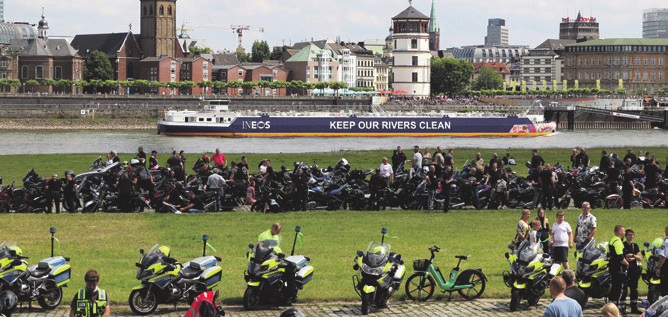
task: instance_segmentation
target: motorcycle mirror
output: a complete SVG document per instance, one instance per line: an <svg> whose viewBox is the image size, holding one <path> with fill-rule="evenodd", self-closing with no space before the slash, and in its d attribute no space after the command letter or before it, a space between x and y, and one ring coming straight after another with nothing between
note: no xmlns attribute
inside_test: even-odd
<svg viewBox="0 0 668 317"><path fill-rule="evenodd" d="M389 262L394 262L395 261L395 257L391 256L393 257L390 257L388 258Z"/></svg>
<svg viewBox="0 0 668 317"><path fill-rule="evenodd" d="M203 235L202 238L203 241L208 241L208 235Z"/></svg>
<svg viewBox="0 0 668 317"><path fill-rule="evenodd" d="M387 229L386 228L382 228L381 230L381 234L386 234L387 233Z"/></svg>
<svg viewBox="0 0 668 317"><path fill-rule="evenodd" d="M140 249L139 252L139 253L143 255L144 253L144 249Z"/></svg>
<svg viewBox="0 0 668 317"><path fill-rule="evenodd" d="M641 253L644 257L645 255L645 250L642 250Z"/></svg>
<svg viewBox="0 0 668 317"><path fill-rule="evenodd" d="M402 258L400 254L397 254L395 257L396 261L401 261L401 257Z"/></svg>
<svg viewBox="0 0 668 317"><path fill-rule="evenodd" d="M649 242L644 242L644 244L642 244L646 247L649 247L650 246Z"/></svg>
<svg viewBox="0 0 668 317"><path fill-rule="evenodd" d="M295 229L296 232L300 232L301 231L301 227L300 226L296 226Z"/></svg>
<svg viewBox="0 0 668 317"><path fill-rule="evenodd" d="M509 259L509 252L506 252L505 255L506 259Z"/></svg>
<svg viewBox="0 0 668 317"><path fill-rule="evenodd" d="M509 244L508 247L511 251L514 250L514 245L513 244Z"/></svg>
<svg viewBox="0 0 668 317"><path fill-rule="evenodd" d="M548 258L551 256L549 254L545 253L543 253L542 256L544 258Z"/></svg>
<svg viewBox="0 0 668 317"><path fill-rule="evenodd" d="M11 250L10 248L9 253L11 257L16 256L16 252L15 250ZM360 252L359 250L358 252Z"/></svg>
<svg viewBox="0 0 668 317"><path fill-rule="evenodd" d="M357 252L357 256L362 257L363 256L363 252L358 250Z"/></svg>
<svg viewBox="0 0 668 317"><path fill-rule="evenodd" d="M54 234L55 232L56 234L56 228L55 227L51 227L50 229L50 233Z"/></svg>
<svg viewBox="0 0 668 317"><path fill-rule="evenodd" d="M279 253L278 255L279 259L284 259L285 258L285 254L283 253Z"/></svg>
<svg viewBox="0 0 668 317"><path fill-rule="evenodd" d="M252 249L254 248L254 244L250 243L249 242L248 246L251 250Z"/></svg>

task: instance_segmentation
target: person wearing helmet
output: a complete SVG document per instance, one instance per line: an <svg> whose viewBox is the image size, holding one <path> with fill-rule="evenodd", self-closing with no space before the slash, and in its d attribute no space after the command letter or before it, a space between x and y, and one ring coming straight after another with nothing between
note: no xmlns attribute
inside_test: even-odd
<svg viewBox="0 0 668 317"><path fill-rule="evenodd" d="M14 292L8 291L0 292L0 316L11 317L13 310L17 307L18 299Z"/></svg>
<svg viewBox="0 0 668 317"><path fill-rule="evenodd" d="M172 157L169 158L166 163L169 168L172 169L179 180L184 180L182 176L184 170L184 166L183 162L175 149L172 153Z"/></svg>
<svg viewBox="0 0 668 317"><path fill-rule="evenodd" d="M289 308L285 310L280 314L280 317L305 317L305 316L302 312L295 308Z"/></svg>
<svg viewBox="0 0 668 317"><path fill-rule="evenodd" d="M87 271L84 277L86 286L78 291L75 295L70 305L70 317L110 317L110 310L108 294L102 289L98 288L98 283L100 278L99 273L95 270L92 269Z"/></svg>

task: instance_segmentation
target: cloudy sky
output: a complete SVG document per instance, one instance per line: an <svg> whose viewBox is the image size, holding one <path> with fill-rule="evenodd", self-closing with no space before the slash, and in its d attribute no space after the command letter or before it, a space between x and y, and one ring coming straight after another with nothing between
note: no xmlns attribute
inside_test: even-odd
<svg viewBox="0 0 668 317"><path fill-rule="evenodd" d="M193 30L189 32L192 38L206 39L214 50L235 49L237 45L237 36L229 29L229 25L249 25L257 28L264 27L264 33L253 31L244 33L244 47L249 49L254 40L265 40L272 46L293 43L313 39L336 39L338 35L341 40L355 42L376 38L382 39L387 36L391 18L409 6L406 0L198 0L177 0L177 24L188 23ZM559 22L566 17L575 18L579 9L585 17L594 16L600 24L601 38L640 38L642 34L642 12L644 8L668 7L666 0L509 0L503 1L481 0L468 1L458 0L436 0L437 16L441 29L441 49L465 45L483 44L488 18L503 18L510 29L510 43L535 47L547 38L558 38ZM5 0L5 21L38 23L41 13L41 7L45 7L51 35L73 36L78 34L126 32L130 23L134 32L139 34L139 0ZM413 0L413 6L426 15L430 14L432 0Z"/></svg>

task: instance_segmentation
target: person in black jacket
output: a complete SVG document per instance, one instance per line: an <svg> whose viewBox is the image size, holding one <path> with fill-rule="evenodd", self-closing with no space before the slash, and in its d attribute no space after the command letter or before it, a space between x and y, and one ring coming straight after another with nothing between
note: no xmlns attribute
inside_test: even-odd
<svg viewBox="0 0 668 317"><path fill-rule="evenodd" d="M638 309L638 283L640 276L642 266L638 265L642 259L638 245L633 242L634 236L634 231L630 229L625 230L624 255L626 260L629 264L627 271L627 282L623 290L622 299L624 302L628 294L630 298L631 313L636 314L642 313Z"/></svg>
<svg viewBox="0 0 668 317"><path fill-rule="evenodd" d="M552 174L552 167L549 163L539 175L539 183L543 191L543 197L542 201L543 207L552 210L553 205L554 201L554 185L555 181Z"/></svg>
<svg viewBox="0 0 668 317"><path fill-rule="evenodd" d="M589 166L590 160L589 156L586 153L585 149L584 147L580 149L580 153L578 155L577 153L576 159L578 163L578 167L583 167L585 168Z"/></svg>
<svg viewBox="0 0 668 317"><path fill-rule="evenodd" d="M62 190L62 180L58 179L58 175L55 173L53 173L52 178L47 180L45 188L47 192L47 209L48 213L52 213L52 204L55 200L56 213L60 213L60 201Z"/></svg>
<svg viewBox="0 0 668 317"><path fill-rule="evenodd" d="M625 162L628 160L626 159L631 159L631 166L635 165L637 161L637 157L636 156L631 148L630 147L627 151L627 153L624 158L623 161Z"/></svg>
<svg viewBox="0 0 668 317"><path fill-rule="evenodd" d="M633 177L630 170L630 166L624 166L623 182L622 187L622 191L623 209L631 209L631 202L633 198L633 194L635 189L633 182Z"/></svg>
<svg viewBox="0 0 668 317"><path fill-rule="evenodd" d="M72 213L76 212L76 208L77 203L76 199L76 189L77 185L75 179L74 180L75 175L71 170L66 173L66 183L63 189L63 194L65 202L66 202L67 208L66 207L67 212Z"/></svg>
<svg viewBox="0 0 668 317"><path fill-rule="evenodd" d="M608 155L606 150L602 150L601 153L601 157L599 165L599 169L600 171L604 171L609 167L610 163L610 159Z"/></svg>
<svg viewBox="0 0 668 317"><path fill-rule="evenodd" d="M401 166L403 169L403 165L407 162L407 158L405 154L405 153L402 152L401 146L398 146L396 150L393 152L392 161L392 166L393 166L395 170L394 169L395 175Z"/></svg>
<svg viewBox="0 0 668 317"><path fill-rule="evenodd" d="M542 166L546 163L540 155L538 155L538 152L535 148L532 152L531 166L532 170L534 170L538 168L540 166Z"/></svg>
<svg viewBox="0 0 668 317"><path fill-rule="evenodd" d="M300 200L301 211L306 211L308 206L308 186L309 176L304 172L303 168L299 168L293 178L294 189L296 193L296 198Z"/></svg>

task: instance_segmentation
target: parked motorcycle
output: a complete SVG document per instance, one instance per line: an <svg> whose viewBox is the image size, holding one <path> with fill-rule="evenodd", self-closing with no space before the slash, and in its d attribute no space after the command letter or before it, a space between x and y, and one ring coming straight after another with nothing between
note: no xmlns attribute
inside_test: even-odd
<svg viewBox="0 0 668 317"><path fill-rule="evenodd" d="M142 259L136 265L138 269L136 277L142 284L133 288L129 297L129 304L132 311L139 315L147 315L153 313L159 304L167 304L186 303L190 305L198 295L210 290L220 282L222 275L222 269L218 264L221 258L214 256L206 256L206 243L208 236L203 236L204 246L203 256L182 264L172 257L170 248L156 243L146 254L141 248Z"/></svg>
<svg viewBox="0 0 668 317"><path fill-rule="evenodd" d="M503 271L503 278L505 285L511 289L510 311L517 311L521 299L526 299L529 305L535 306L544 294L550 280L561 272L562 267L558 264L547 254L537 254L530 246L530 242L525 240L513 251L504 253L510 265L510 270ZM514 246L510 244L509 248L513 250Z"/></svg>
<svg viewBox="0 0 668 317"><path fill-rule="evenodd" d="M655 274L659 260L659 252L664 241L664 238L656 238L651 244L647 242L643 243L647 250L642 250L641 253L646 265L641 275L642 279L648 286L648 292L647 299L651 305L659 300L661 291L661 279Z"/></svg>
<svg viewBox="0 0 668 317"><path fill-rule="evenodd" d="M591 239L584 247L575 252L577 264L576 277L577 281L577 286L584 292L587 297L598 298L604 298L608 296L612 287L611 278L608 267L609 262L608 251L608 242L598 243L595 239Z"/></svg>
<svg viewBox="0 0 668 317"><path fill-rule="evenodd" d="M353 269L360 272L352 277L355 291L360 296L362 301L361 309L363 316L369 313L371 305L374 304L379 308L386 308L388 299L392 297L395 291L399 289L404 277L405 271L405 267L400 254L392 252L390 244L385 244L384 240L387 233L387 228L382 228L381 232L382 236L381 243L371 241L368 245L365 252L357 251L357 255L354 261Z"/></svg>
<svg viewBox="0 0 668 317"><path fill-rule="evenodd" d="M300 255L294 255L295 245L298 239L301 241L301 227L297 226L295 229L295 236L290 257L285 257L280 248L282 237L279 236L279 240L270 240L258 241L255 245L249 244L251 251L247 252L248 267L244 274L244 278L247 284L247 288L243 297L243 305L245 310L255 310L261 303L277 304L289 303L295 299L290 298L292 292L288 288L289 286L288 279L292 278L283 274L286 272L285 265L294 265L295 270L294 283L298 290L302 290L304 286L312 280L314 271L314 267L309 265L310 258Z"/></svg>

